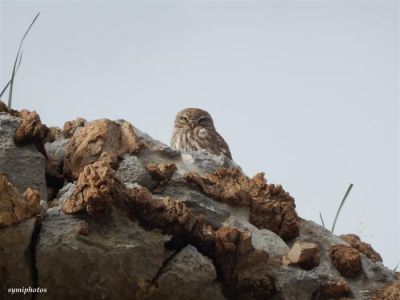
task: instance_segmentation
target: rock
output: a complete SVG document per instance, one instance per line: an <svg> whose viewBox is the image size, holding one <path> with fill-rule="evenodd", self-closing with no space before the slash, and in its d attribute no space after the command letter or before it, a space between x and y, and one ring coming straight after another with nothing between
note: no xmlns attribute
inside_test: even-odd
<svg viewBox="0 0 400 300"><path fill-rule="evenodd" d="M233 168L224 169L222 168L203 177L196 173L190 172L184 177L188 182L196 184L206 195L224 203L234 206L250 207L250 222L260 229L264 228L275 232L285 240L298 236L299 232L299 223L297 214L295 210L294 200L288 193L283 190L281 186L269 185L265 182L263 173L258 174L252 179L242 174L240 170Z"/></svg>
<svg viewBox="0 0 400 300"><path fill-rule="evenodd" d="M89 122L80 130L73 135L69 141L65 155L64 166L64 174L71 179L76 179L84 167L102 158L110 163L115 168L119 156L126 154L130 154L138 152L143 146L140 142L134 131L132 126L128 123L118 123L105 119Z"/></svg>
<svg viewBox="0 0 400 300"><path fill-rule="evenodd" d="M349 284L343 278L339 277L335 277L335 278L330 277L325 280L322 283L319 290L319 297L323 299L332 298L336 299L340 297L350 296L351 294L351 289Z"/></svg>
<svg viewBox="0 0 400 300"><path fill-rule="evenodd" d="M8 108L6 104L0 100L0 112L3 112L8 113Z"/></svg>
<svg viewBox="0 0 400 300"><path fill-rule="evenodd" d="M375 292L372 299L375 300L396 300L400 299L400 281L398 281L386 287Z"/></svg>
<svg viewBox="0 0 400 300"><path fill-rule="evenodd" d="M164 243L167 239L159 233L145 230L136 223L117 213L110 214L99 222L84 216L66 215L59 211L51 210L42 224L40 238L36 250L37 268L39 276L38 286L47 288L48 292L44 294L38 294L36 299L140 299L137 295L146 290L162 266L165 254Z"/></svg>
<svg viewBox="0 0 400 300"><path fill-rule="evenodd" d="M66 213L77 213L86 212L90 215L95 217L100 216L110 211L112 204L118 204L118 202L122 202L124 198L128 198L128 194L123 185L115 176L115 172L103 161L98 161L93 164L86 166L80 175L73 193L63 204L63 211Z"/></svg>
<svg viewBox="0 0 400 300"><path fill-rule="evenodd" d="M120 163L118 169L115 176L125 184L132 184L136 183L152 191L158 184L156 180L154 180L150 174L136 156L124 156L123 160Z"/></svg>
<svg viewBox="0 0 400 300"><path fill-rule="evenodd" d="M373 249L371 245L363 242L361 240L357 235L353 234L345 234L347 235L342 235L339 237L351 245L350 246L356 249L360 252L367 256L370 259L376 262L382 262L382 258L379 253L378 253Z"/></svg>
<svg viewBox="0 0 400 300"><path fill-rule="evenodd" d="M5 175L0 173L0 227L8 226L19 223L25 220L37 215L41 213L40 204L40 193L30 188L27 189L23 196L19 192L12 184Z"/></svg>
<svg viewBox="0 0 400 300"><path fill-rule="evenodd" d="M9 179L18 189L21 194L29 187L33 188L39 191L42 199L47 200L47 190L45 176L46 161L44 156L36 150L35 146L31 144L20 146L16 146L14 139L14 134L20 123L20 119L17 118L6 113L0 113L0 172L6 174Z"/></svg>
<svg viewBox="0 0 400 300"><path fill-rule="evenodd" d="M215 282L217 275L212 261L200 254L195 247L188 245L176 254L163 268L160 273L156 278L148 294L147 299L158 300L156 299L164 300L197 299L201 300L220 299L225 299L222 293L219 285Z"/></svg>
<svg viewBox="0 0 400 300"><path fill-rule="evenodd" d="M174 173L177 169L176 165L173 163L160 163L156 164L148 164L145 169L149 172L153 179L157 181L158 183L158 188L161 188L167 184L171 179Z"/></svg>
<svg viewBox="0 0 400 300"><path fill-rule="evenodd" d="M43 143L47 133L48 129L46 126L42 124L39 116L36 111L20 110L17 116L22 120L15 132L14 140L17 145L35 144L40 152L41 152L45 155L43 147Z"/></svg>
<svg viewBox="0 0 400 300"><path fill-rule="evenodd" d="M291 248L287 254L283 258L283 264L293 266L298 266L303 269L308 270L318 266L320 261L319 248L317 244L308 242L296 241Z"/></svg>
<svg viewBox="0 0 400 300"><path fill-rule="evenodd" d="M18 224L0 229L0 299L31 299L32 294L17 294L11 295L8 291L9 288L33 287L34 285L32 273L31 240L35 227L36 219L32 218L24 221Z"/></svg>
<svg viewBox="0 0 400 300"><path fill-rule="evenodd" d="M87 122L85 119L81 118L77 118L76 120L70 121L65 122L63 128L62 133L64 137L64 138L68 139L71 138L78 129L83 127L85 126Z"/></svg>
<svg viewBox="0 0 400 300"><path fill-rule="evenodd" d="M355 249L351 247L344 245L333 245L330 251L330 255L332 262L335 267L343 276L348 277L354 277L358 275L362 271L361 258L359 252Z"/></svg>

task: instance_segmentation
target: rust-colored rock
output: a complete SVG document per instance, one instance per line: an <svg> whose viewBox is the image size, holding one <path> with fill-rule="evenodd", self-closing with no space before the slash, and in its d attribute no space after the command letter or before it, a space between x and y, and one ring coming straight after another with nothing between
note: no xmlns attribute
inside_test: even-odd
<svg viewBox="0 0 400 300"><path fill-rule="evenodd" d="M9 112L8 109L7 105L5 103L0 100L0 112L4 112L8 113Z"/></svg>
<svg viewBox="0 0 400 300"><path fill-rule="evenodd" d="M44 143L50 142L48 143L50 143L54 142L57 137L62 135L62 132L60 128L56 127L48 127L47 133L44 139Z"/></svg>
<svg viewBox="0 0 400 300"><path fill-rule="evenodd" d="M205 177L193 172L188 173L185 178L188 182L195 183L207 195L221 202L227 203L233 206L240 206L249 207L250 211L250 222L259 228L264 228L273 231L286 240L296 237L299 233L299 219L295 209L294 199L279 185L267 184L263 173L259 173L251 179L243 174L239 169L233 168L221 168Z"/></svg>
<svg viewBox="0 0 400 300"><path fill-rule="evenodd" d="M80 175L73 193L70 197L65 200L63 207L63 211L66 213L80 213L85 212L95 217L101 215L110 211L110 205L119 201L122 201L125 192L120 181L114 177L114 172L107 163L103 161L99 161L85 167Z"/></svg>
<svg viewBox="0 0 400 300"><path fill-rule="evenodd" d="M73 195L66 200L63 208L65 213L87 213L93 216L101 215L114 207L125 213L133 219L138 220L141 225L148 229L160 229L164 233L172 235L174 239L188 242L194 245L204 254L212 258L228 292L240 299L262 299L272 294L274 290L274 284L272 279L268 274L269 268L268 255L265 251L256 250L251 243L251 233L232 227L224 227L216 229L206 222L202 216L194 214L183 202L177 201L169 197L159 198L154 197L146 188L139 187L128 190L114 175L114 171L103 161L99 161L93 164L86 166L80 176L75 189ZM81 234L86 234L85 229Z"/></svg>
<svg viewBox="0 0 400 300"><path fill-rule="evenodd" d="M43 143L47 133L47 127L41 123L40 117L36 111L20 110L17 115L21 120L21 124L16 130L14 138L16 144L18 145L35 144L40 152L44 153Z"/></svg>
<svg viewBox="0 0 400 300"><path fill-rule="evenodd" d="M400 281L398 281L386 287L375 292L372 299L375 300L396 300L400 299Z"/></svg>
<svg viewBox="0 0 400 300"><path fill-rule="evenodd" d="M334 266L343 276L348 277L354 277L358 275L362 270L361 257L359 252L355 249L349 246L339 244L331 247L330 254L331 260Z"/></svg>
<svg viewBox="0 0 400 300"><path fill-rule="evenodd" d="M64 173L69 179L77 179L84 167L102 158L115 163L120 155L128 153L136 153L143 147L133 129L132 125L126 122L122 123L115 122L105 119L89 122L80 130L73 135L70 140L66 150L64 165Z"/></svg>
<svg viewBox="0 0 400 300"><path fill-rule="evenodd" d="M327 278L321 285L319 291L319 298L324 299L332 299L330 298L336 299L340 298L341 299L347 299L342 297L350 296L351 293L351 289L349 283L341 277L336 277L334 278Z"/></svg>
<svg viewBox="0 0 400 300"><path fill-rule="evenodd" d="M318 245L310 242L296 241L291 248L288 253L284 256L282 260L283 264L291 266L298 266L303 269L308 270L318 266L320 261L320 253Z"/></svg>
<svg viewBox="0 0 400 300"><path fill-rule="evenodd" d="M29 187L25 190L23 196L26 202L28 214L28 215L32 216L41 214L41 209L40 205L41 197L40 192L36 190Z"/></svg>
<svg viewBox="0 0 400 300"><path fill-rule="evenodd" d="M65 122L63 128L62 133L65 138L69 138L72 137L75 132L78 128L83 127L85 126L87 122L85 119L81 118L77 118L77 119L70 121Z"/></svg>
<svg viewBox="0 0 400 300"><path fill-rule="evenodd" d="M170 181L174 173L177 169L176 165L173 163L160 163L156 164L147 164L146 169L155 180L158 181L158 186L161 187Z"/></svg>
<svg viewBox="0 0 400 300"><path fill-rule="evenodd" d="M4 226L8 226L19 223L33 216L40 214L40 195L37 191L30 188L27 189L23 197L19 192L12 184L5 175L0 173L0 227Z"/></svg>
<svg viewBox="0 0 400 300"><path fill-rule="evenodd" d="M376 262L382 262L382 258L380 254L374 250L370 244L361 241L361 240L358 235L352 234L344 234L346 235L341 235L340 238L350 244L350 246L356 249L360 252L367 256L370 259Z"/></svg>

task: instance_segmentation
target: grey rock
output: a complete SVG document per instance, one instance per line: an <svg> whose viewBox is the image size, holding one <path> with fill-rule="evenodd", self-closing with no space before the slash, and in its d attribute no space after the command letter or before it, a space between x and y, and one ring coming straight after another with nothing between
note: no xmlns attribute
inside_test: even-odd
<svg viewBox="0 0 400 300"><path fill-rule="evenodd" d="M146 231L136 223L115 212L106 218L95 221L89 217L68 215L56 210L49 210L46 218L43 222L39 240L36 250L36 263L39 276L39 286L47 287L48 293L38 295L37 299L142 299L141 293L145 293L147 288L162 266L165 254L164 245L166 237L156 231Z"/></svg>
<svg viewBox="0 0 400 300"><path fill-rule="evenodd" d="M219 168L226 168L231 167L240 168L236 163L223 154L219 155L215 155L210 153L205 150L198 151L183 152L182 155L181 163L178 167L178 173L183 174L189 172L196 172L201 175L205 175L215 171Z"/></svg>
<svg viewBox="0 0 400 300"><path fill-rule="evenodd" d="M35 226L36 218L32 218L10 227L0 228L0 299L31 299L31 294L13 294L8 293L8 288L17 288L33 286L32 265L30 254L31 239Z"/></svg>
<svg viewBox="0 0 400 300"><path fill-rule="evenodd" d="M19 125L20 119L12 116L6 113L0 113L0 172L5 173L13 184L14 184L21 193L24 193L27 187L31 187L39 191L42 199L47 200L47 189L45 177L46 160L44 156L36 150L35 145L16 146L14 142L14 135L15 131Z"/></svg>
<svg viewBox="0 0 400 300"><path fill-rule="evenodd" d="M68 144L69 140L61 136L57 136L56 140L54 142L50 143L49 142L45 143L45 149L47 154L49 158L59 161L63 161L64 160L66 148Z"/></svg>
<svg viewBox="0 0 400 300"><path fill-rule="evenodd" d="M153 178L136 156L125 156L121 162L116 173L116 177L120 179L124 184L132 184L136 183L151 190L157 186L157 182Z"/></svg>
<svg viewBox="0 0 400 300"><path fill-rule="evenodd" d="M210 260L197 251L195 247L188 245L175 255L173 257L160 272L150 290L148 299L156 300L159 299L171 300L190 299L209 300L226 299L222 294L220 286L215 281L217 275L214 266Z"/></svg>

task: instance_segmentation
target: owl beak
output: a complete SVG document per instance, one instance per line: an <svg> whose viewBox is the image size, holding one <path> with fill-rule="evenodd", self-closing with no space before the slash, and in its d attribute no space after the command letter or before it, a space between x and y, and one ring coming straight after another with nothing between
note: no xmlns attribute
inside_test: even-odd
<svg viewBox="0 0 400 300"><path fill-rule="evenodd" d="M194 122L190 122L189 125L191 129L194 129L196 125Z"/></svg>

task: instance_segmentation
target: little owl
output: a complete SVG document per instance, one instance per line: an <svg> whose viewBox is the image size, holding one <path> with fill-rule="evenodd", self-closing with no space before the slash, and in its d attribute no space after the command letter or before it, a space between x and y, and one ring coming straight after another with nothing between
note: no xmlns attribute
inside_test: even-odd
<svg viewBox="0 0 400 300"><path fill-rule="evenodd" d="M196 151L204 149L213 154L219 155L222 153L231 159L232 157L228 145L215 129L212 118L208 112L197 108L187 108L177 113L174 123L174 128L171 141L171 147L175 149L186 151Z"/></svg>

